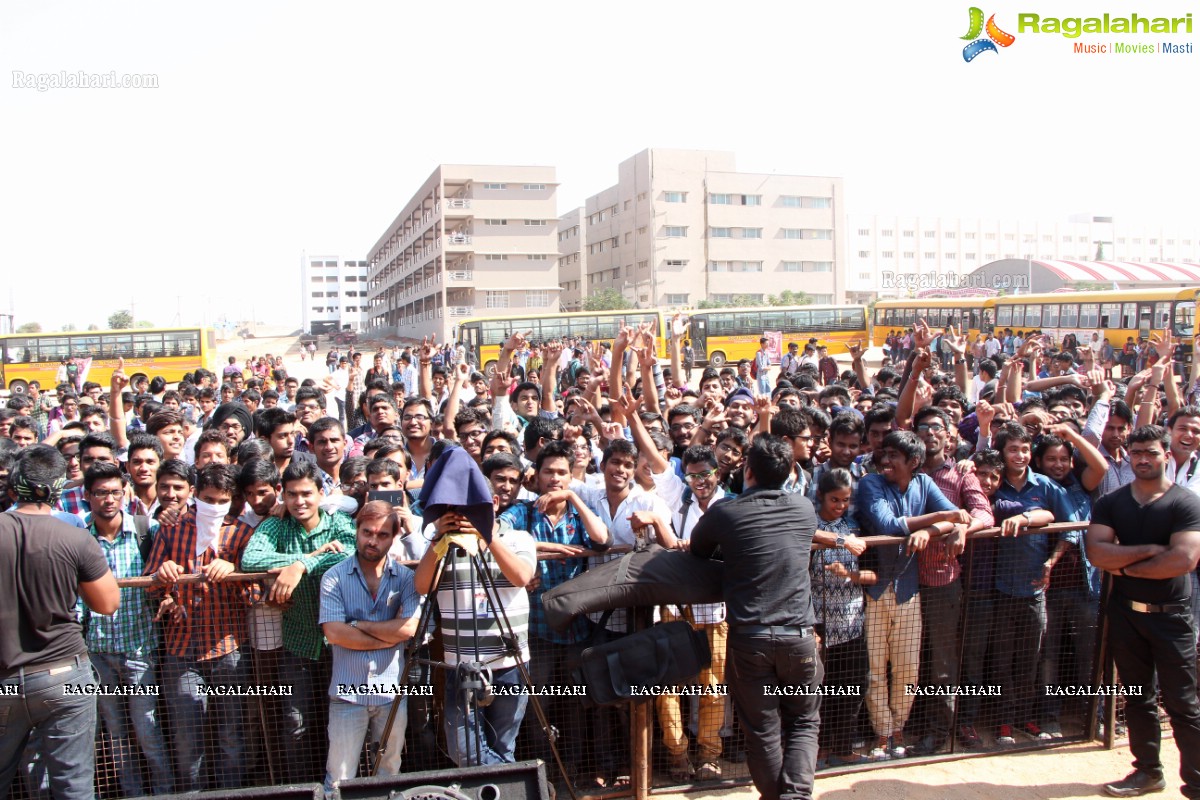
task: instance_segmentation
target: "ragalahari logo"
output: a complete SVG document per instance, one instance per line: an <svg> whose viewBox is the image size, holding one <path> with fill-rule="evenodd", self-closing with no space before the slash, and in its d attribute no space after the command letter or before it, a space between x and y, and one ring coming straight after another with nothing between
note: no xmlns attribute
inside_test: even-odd
<svg viewBox="0 0 1200 800"><path fill-rule="evenodd" d="M1014 36L1002 30L996 25L994 13L984 24L984 12L978 7L969 8L970 26L967 34L960 38L967 40L973 40L963 48L963 57L966 62L970 62L979 55L985 52L998 52L997 45L1001 47L1009 47L1015 40ZM980 36L986 31L986 39Z"/></svg>

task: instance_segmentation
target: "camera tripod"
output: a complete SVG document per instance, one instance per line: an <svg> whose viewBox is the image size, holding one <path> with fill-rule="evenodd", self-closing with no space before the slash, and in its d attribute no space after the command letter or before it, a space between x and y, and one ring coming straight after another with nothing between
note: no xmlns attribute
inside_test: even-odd
<svg viewBox="0 0 1200 800"><path fill-rule="evenodd" d="M493 698L490 664L510 658L514 661L538 724L546 737L554 761L572 799L578 800L557 746L558 732L550 723L534 686L517 637L502 602L499 588L480 551L481 534L460 532L441 536L432 543L437 557L431 587L425 595L417 630L405 647L405 667L399 682L400 692L392 703L379 744L379 754L372 768L373 776L387 747L400 705L404 700L403 689L409 683L412 664L420 664L447 671L447 680L454 679L459 689L457 699L464 723L473 725L473 751L464 759L474 766L481 765L484 743L483 718L479 710L491 704ZM454 644L456 664L417 656L417 651L428 635L438 591L448 571L454 582L452 596L453 619L461 621L460 592L465 589L475 602L471 612L470 645L468 654L463 652L461 631ZM480 616L495 618L504 651L484 658L480 651Z"/></svg>

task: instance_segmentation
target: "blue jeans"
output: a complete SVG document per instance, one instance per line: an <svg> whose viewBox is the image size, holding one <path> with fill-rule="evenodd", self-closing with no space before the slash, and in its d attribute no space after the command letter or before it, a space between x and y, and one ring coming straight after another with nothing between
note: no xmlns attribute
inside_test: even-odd
<svg viewBox="0 0 1200 800"><path fill-rule="evenodd" d="M823 682L824 668L817 654L815 637L740 635L732 626L727 643L729 688L738 717L746 736L747 763L754 785L763 800L800 800L812 797L818 743L821 698L819 694L790 695L773 693L781 687L806 686L816 690Z"/></svg>
<svg viewBox="0 0 1200 800"><path fill-rule="evenodd" d="M496 695L491 704L481 709L473 708L464 710L462 697L458 689L458 672L448 672L446 676L444 716L446 739L450 757L459 767L515 762L514 750L517 736L526 710L528 695L523 693L505 696ZM494 672L491 682L494 687L518 687L523 685L519 669L512 667ZM482 733L482 738L476 735L477 729Z"/></svg>
<svg viewBox="0 0 1200 800"><path fill-rule="evenodd" d="M380 744L392 704L372 705L355 704L336 698L331 698L329 708L328 738L329 746L324 786L327 797L332 794L335 783L355 777L369 728L373 744ZM399 773L407 723L407 698L403 698L400 703L390 735L376 771L376 775L395 775Z"/></svg>
<svg viewBox="0 0 1200 800"><path fill-rule="evenodd" d="M221 758L218 768L213 770L219 789L242 787L245 771L244 716L245 699L237 696L207 696L201 693L201 687L246 686L248 682L248 664L239 650L234 651L216 659L199 661L168 655L164 662L162 685L169 705L180 792L192 792L204 790L205 727L214 727Z"/></svg>
<svg viewBox="0 0 1200 800"><path fill-rule="evenodd" d="M117 772L122 794L129 798L145 795L140 766L135 755L133 740L134 736L150 768L153 795L167 794L173 791L173 774L157 715L157 697L153 695L129 695L128 700L128 714L133 731L126 725L124 698L117 696L103 696L98 699L98 709L112 740L113 751L112 759ZM99 684L103 686L156 686L153 657L141 658L113 653L92 653L91 658Z"/></svg>
<svg viewBox="0 0 1200 800"><path fill-rule="evenodd" d="M757 386L758 394L767 395L769 396L771 391L771 386L769 374L765 371L759 373L757 380Z"/></svg>
<svg viewBox="0 0 1200 800"><path fill-rule="evenodd" d="M36 727L42 741L39 756L48 773L50 791L56 800L92 800L94 796L94 756L96 713L96 697L89 694L68 695L65 688L93 684L93 676L87 655L76 656L73 664L53 674L34 665L11 677L0 680L0 797L7 796L22 759L32 730Z"/></svg>

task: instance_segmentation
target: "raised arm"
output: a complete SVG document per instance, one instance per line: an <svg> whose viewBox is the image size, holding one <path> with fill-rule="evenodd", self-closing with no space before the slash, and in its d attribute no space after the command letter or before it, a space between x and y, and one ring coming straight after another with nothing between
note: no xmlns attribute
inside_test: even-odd
<svg viewBox="0 0 1200 800"><path fill-rule="evenodd" d="M622 324L614 341L608 377L608 390L610 398L617 398L621 396L623 383L623 363L624 355L633 335L633 329ZM616 422L624 422L616 416L620 410L615 403L612 407L613 415L612 419Z"/></svg>
<svg viewBox="0 0 1200 800"><path fill-rule="evenodd" d="M436 400L432 394L432 359L436 346L436 336L424 339L418 350L419 363L418 396L428 399L433 403L436 411Z"/></svg>
<svg viewBox="0 0 1200 800"><path fill-rule="evenodd" d="M109 422L110 432L120 449L127 448L129 443L126 428L122 395L124 390L129 384L129 380L124 371L124 360L121 356L118 360L117 368L113 371L110 381L110 409Z"/></svg>
<svg viewBox="0 0 1200 800"><path fill-rule="evenodd" d="M556 340L543 345L543 361L539 376L542 388L541 411L556 412L557 408L555 398L558 388L557 383L558 361L564 348L561 341Z"/></svg>
<svg viewBox="0 0 1200 800"><path fill-rule="evenodd" d="M867 379L863 358L862 341L854 342L848 344L848 349L852 359L852 368L856 375L860 389L865 390L870 386Z"/></svg>

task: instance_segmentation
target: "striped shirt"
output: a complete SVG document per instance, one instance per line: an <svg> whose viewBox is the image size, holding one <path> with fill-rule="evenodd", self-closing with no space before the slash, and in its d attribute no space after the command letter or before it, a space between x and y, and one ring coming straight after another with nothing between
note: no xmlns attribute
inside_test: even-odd
<svg viewBox="0 0 1200 800"><path fill-rule="evenodd" d="M835 563L840 563L851 573L859 570L857 557L844 547L826 547L812 550L810 560L810 574L813 608L817 622L824 625L824 639L827 646L835 646L863 636L864 600L862 587L847 578L838 577L825 569ZM858 535L859 527L847 513L834 522L818 517L817 529L847 536Z"/></svg>
<svg viewBox="0 0 1200 800"><path fill-rule="evenodd" d="M165 623L166 652L180 658L204 661L224 656L236 650L247 633L248 584L241 582L224 582L217 584L200 582L174 585L169 592L187 613L180 621ZM144 574L153 574L168 560L177 563L185 574L197 574L200 568L218 559L238 564L254 530L238 521L221 525L215 544L198 557L195 553L197 534L195 508L191 509L173 525L160 526ZM156 601L168 592L168 587L160 584L148 591Z"/></svg>
<svg viewBox="0 0 1200 800"><path fill-rule="evenodd" d="M351 518L341 513L329 514L321 509L318 524L310 533L291 516L265 519L254 531L240 562L243 572L258 572L287 567L298 561L304 564L306 570L292 594L291 604L283 613L283 645L290 653L314 660L319 659L326 642L317 621L321 581L326 571L349 558L356 550L355 524ZM331 541L340 541L344 547L343 552L326 552L316 556L308 555Z"/></svg>
<svg viewBox="0 0 1200 800"><path fill-rule="evenodd" d="M983 527L991 527L993 523L992 507L975 474L961 474L952 460L946 459L940 467L931 472L927 472L943 495L955 506L967 510L973 520L983 521ZM951 557L942 545L943 539L933 541L918 555L918 576L920 585L934 587L946 586L959 579L961 571L959 557Z"/></svg>
<svg viewBox="0 0 1200 800"><path fill-rule="evenodd" d="M85 637L90 653L112 653L144 657L150 655L157 643L157 629L154 619L156 609L144 588L120 588L120 606L113 615L103 615L92 612L81 598L80 603L85 630ZM99 534L89 514L86 520L89 533L95 537L114 576L118 579L137 577L143 574L144 564L133 519L130 514L123 514L121 530L112 542ZM157 523L150 521L149 535L153 537L157 531Z"/></svg>
<svg viewBox="0 0 1200 800"><path fill-rule="evenodd" d="M326 571L320 582L319 623L362 621L380 622L410 618L418 612L420 598L416 591L413 571L388 558L376 595L371 595L357 557L350 557ZM353 650L332 644L332 670L328 695L350 703L375 706L392 703L396 693L390 688L399 682L404 660L404 646L400 645L372 650ZM338 691L345 687L360 687L366 683L367 691Z"/></svg>
<svg viewBox="0 0 1200 800"><path fill-rule="evenodd" d="M444 661L453 666L462 661L481 661L493 670L515 667L518 663L517 658L508 654L501 636L502 629L484 587L467 556L457 557L448 554L438 588L437 599L444 645ZM529 594L524 587L515 587L496 564L493 555L489 552L482 556L482 561L491 582L495 585L499 601L520 647L521 662L528 662ZM536 543L529 533L501 525L497 536L520 560L532 567L537 565Z"/></svg>

